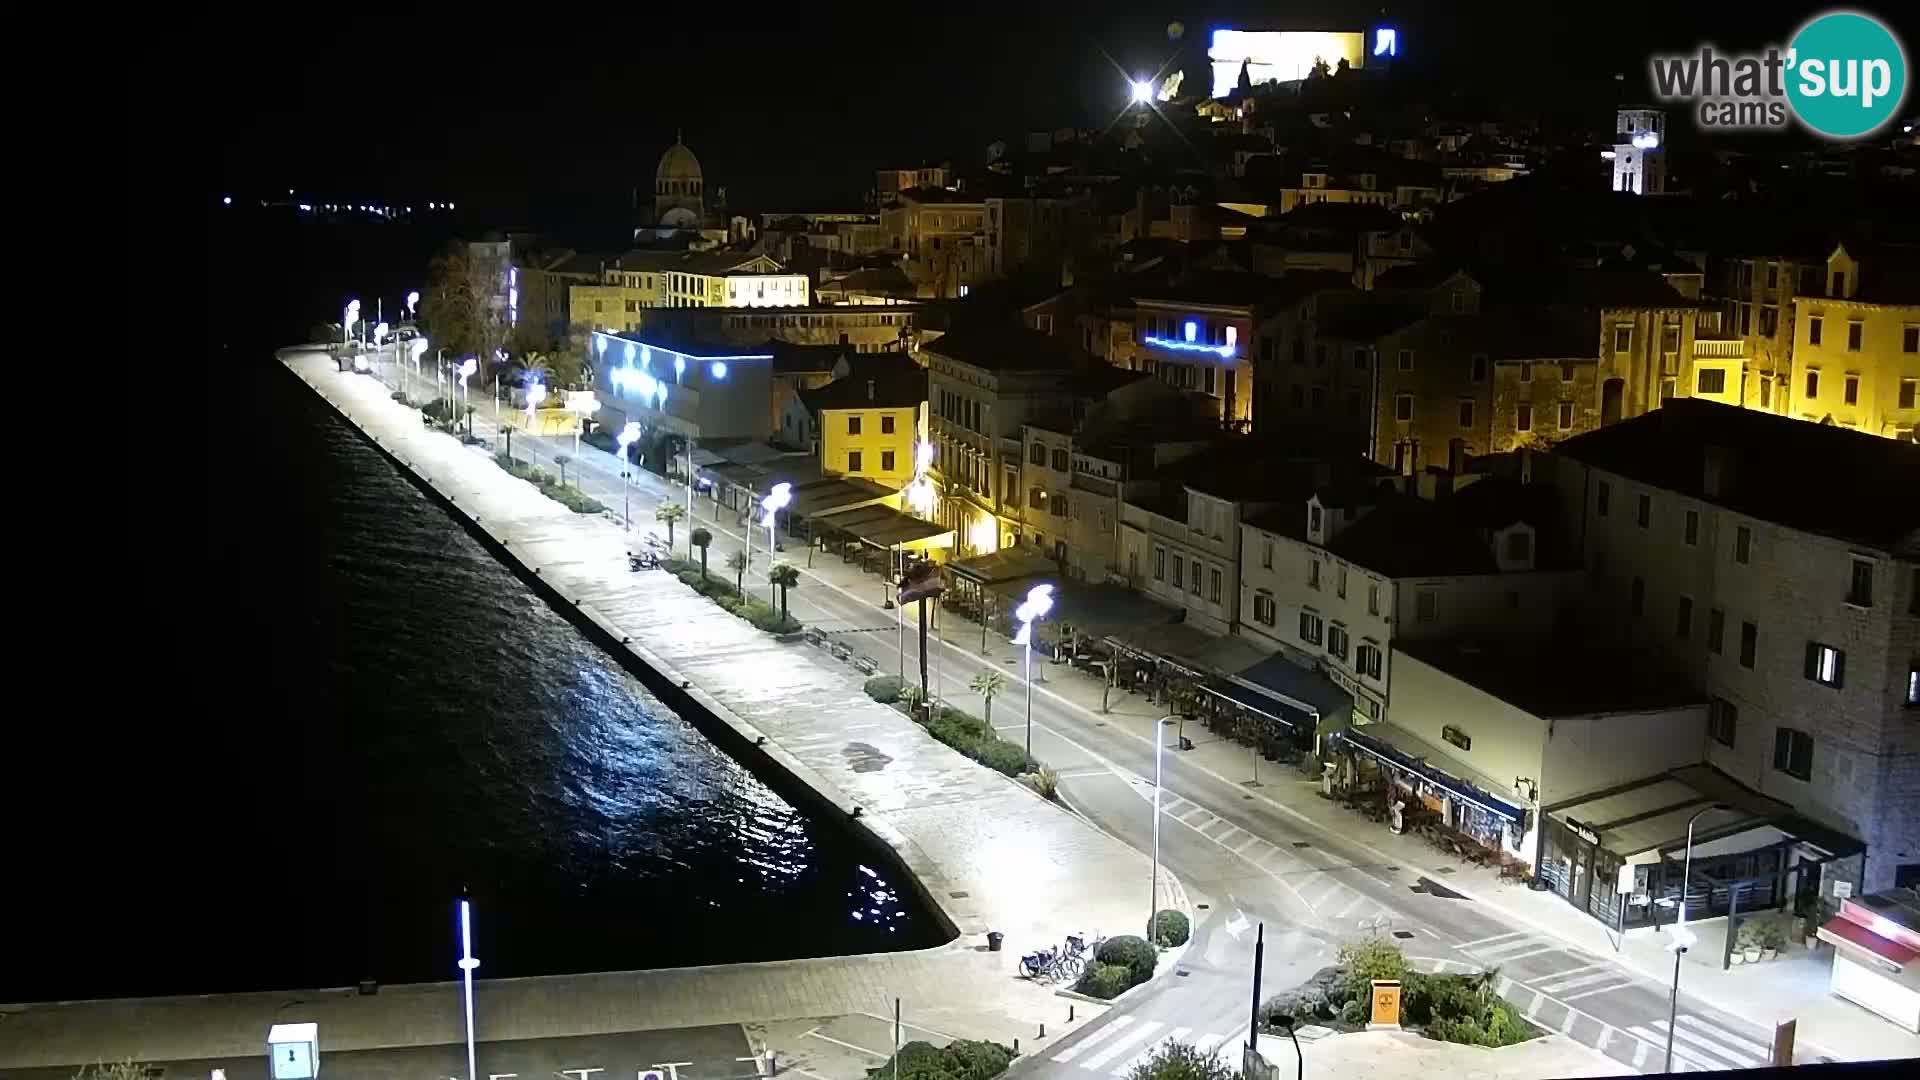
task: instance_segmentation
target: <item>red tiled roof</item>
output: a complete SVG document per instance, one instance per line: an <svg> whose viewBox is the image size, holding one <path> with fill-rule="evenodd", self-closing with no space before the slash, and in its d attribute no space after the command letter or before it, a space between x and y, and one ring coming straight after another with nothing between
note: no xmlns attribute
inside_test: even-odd
<svg viewBox="0 0 1920 1080"><path fill-rule="evenodd" d="M1822 938L1829 940L1836 938L1868 951L1892 963L1904 966L1920 955L1902 945L1880 936L1869 929L1845 918L1836 917L1819 928Z"/></svg>

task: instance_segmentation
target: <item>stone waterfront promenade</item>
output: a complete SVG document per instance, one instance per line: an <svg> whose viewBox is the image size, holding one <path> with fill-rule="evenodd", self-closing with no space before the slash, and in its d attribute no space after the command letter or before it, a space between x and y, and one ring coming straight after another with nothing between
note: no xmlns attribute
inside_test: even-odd
<svg viewBox="0 0 1920 1080"><path fill-rule="evenodd" d="M482 1040L522 1039L866 1013L888 1015L897 996L918 1022L958 1035L1045 1046L1068 1031L1066 1001L1016 975L1017 953L1078 931L1137 932L1146 904L1149 861L1070 813L941 745L900 714L867 700L850 672L810 645L778 642L662 574L628 571L629 534L610 518L574 514L497 468L486 452L429 430L376 379L341 372L321 350L289 349L280 358L291 371L487 536L511 562L601 629L666 702L689 716L702 710L722 747L761 769L786 773L796 798L875 836L894 861L875 868L896 887L918 887L959 933L946 946L913 952L641 972L488 980L483 956L475 1004ZM0 1070L107 1060L159 1060L257 1054L274 1022L317 1021L327 1050L453 1043L463 1038L459 997L450 983L383 987L375 997L337 989L0 1007ZM987 930L1006 933L1005 952L985 951ZM1081 1023L1100 1011L1082 1003Z"/></svg>

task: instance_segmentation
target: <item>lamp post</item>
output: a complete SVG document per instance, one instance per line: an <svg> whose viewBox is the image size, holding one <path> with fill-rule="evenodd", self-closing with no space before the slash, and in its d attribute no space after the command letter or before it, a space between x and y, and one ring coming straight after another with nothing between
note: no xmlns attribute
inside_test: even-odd
<svg viewBox="0 0 1920 1080"><path fill-rule="evenodd" d="M477 358L470 356L460 363L457 369L461 379L461 397L464 402L470 402L470 396L467 389L470 376L477 371ZM468 434L471 435L471 422L469 417L467 426Z"/></svg>
<svg viewBox="0 0 1920 1080"><path fill-rule="evenodd" d="M343 344L351 344L353 328L359 319L360 307L360 302L357 298L349 301L343 312Z"/></svg>
<svg viewBox="0 0 1920 1080"><path fill-rule="evenodd" d="M474 1033L473 1006L473 973L480 961L472 955L470 901L463 896L459 902L460 914L460 935L461 957L456 964L462 972L463 982L466 1044L469 1080L474 1080L477 1076Z"/></svg>
<svg viewBox="0 0 1920 1080"><path fill-rule="evenodd" d="M406 296L405 301L406 308L410 322L415 318L416 309L420 296L419 291L409 291Z"/></svg>
<svg viewBox="0 0 1920 1080"><path fill-rule="evenodd" d="M539 404L545 400L547 392L544 384L538 381L533 381L526 387L526 395L527 427L529 437L532 437L536 411Z"/></svg>
<svg viewBox="0 0 1920 1080"><path fill-rule="evenodd" d="M1162 781L1162 753L1164 745L1164 725L1178 719L1178 715L1168 715L1156 720L1154 726L1155 751L1154 755L1155 771L1153 793L1152 866L1152 877L1150 883L1150 908L1147 929L1149 940L1153 939L1155 930L1154 921L1157 914L1157 890L1158 882L1161 791Z"/></svg>
<svg viewBox="0 0 1920 1080"><path fill-rule="evenodd" d="M1053 584L1040 584L1030 589L1025 599L1016 609L1014 614L1020 625L1013 642L1024 647L1024 680L1026 684L1026 756L1031 761L1032 703L1031 645L1034 623L1045 616L1053 605Z"/></svg>
<svg viewBox="0 0 1920 1080"><path fill-rule="evenodd" d="M568 409L576 414L577 420L574 435L573 455L577 462L579 456L579 446L582 430L587 419L599 410L600 406L596 395L589 392L582 395L575 395L569 398Z"/></svg>
<svg viewBox="0 0 1920 1080"><path fill-rule="evenodd" d="M774 560L776 521L778 511L786 507L791 502L791 484L784 482L773 484L768 495L762 499L761 505L764 512L762 523L768 530L769 544L769 570L771 570ZM770 580L769 587L769 604L773 604L774 588Z"/></svg>
<svg viewBox="0 0 1920 1080"><path fill-rule="evenodd" d="M424 337L416 337L411 343L411 359L413 366L415 379L419 379L420 371L420 362L424 353L430 346L429 340ZM409 386L409 396L411 396L411 386Z"/></svg>
<svg viewBox="0 0 1920 1080"><path fill-rule="evenodd" d="M1694 829L1698 818L1711 811L1730 809L1727 803L1715 803L1697 811L1688 819L1686 845L1683 860L1683 879L1677 905L1678 916L1668 948L1675 955L1673 979L1670 996L1670 1011L1665 1054L1665 1071L1670 1073L1672 1069L1675 1025L1677 1021L1677 1005L1682 961L1685 954L1697 941L1697 936L1686 926L1687 900ZM1730 919L1727 931L1730 935L1733 929Z"/></svg>
<svg viewBox="0 0 1920 1080"><path fill-rule="evenodd" d="M637 422L629 421L617 436L617 440L622 467L623 495L623 513L624 529L631 530L629 485L630 469L629 446L640 437L640 428Z"/></svg>

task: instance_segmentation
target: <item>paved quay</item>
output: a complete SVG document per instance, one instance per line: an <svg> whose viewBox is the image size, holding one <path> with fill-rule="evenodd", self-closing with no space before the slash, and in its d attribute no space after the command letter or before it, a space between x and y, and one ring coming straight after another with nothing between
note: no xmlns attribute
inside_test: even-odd
<svg viewBox="0 0 1920 1080"><path fill-rule="evenodd" d="M720 726L713 735L767 774L785 773L821 812L854 816L898 862L880 871L903 887L904 867L959 934L946 946L910 952L651 971L497 980L476 983L476 1011L483 1040L523 1040L867 1014L888 1015L899 996L912 1020L953 1035L1043 1046L1070 1032L1067 1000L1016 975L1017 953L1080 930L1138 924L1149 860L1073 814L946 748L900 714L867 700L849 674L818 649L765 636L664 574L630 573L625 562L630 538L611 517L575 515L496 467L485 452L424 428L417 412L393 401L378 380L340 372L324 351L284 349L282 362L547 588L630 653L645 682L676 708L702 707ZM108 1060L193 1060L258 1055L272 1022L317 1021L324 1052L451 1044L463 1038L459 994L452 983L385 986L373 997L342 989L0 1006L0 1071ZM1005 952L986 951L988 929L1006 933ZM1078 1002L1080 1024L1102 1011ZM1102 887L1121 880L1142 882L1138 890Z"/></svg>

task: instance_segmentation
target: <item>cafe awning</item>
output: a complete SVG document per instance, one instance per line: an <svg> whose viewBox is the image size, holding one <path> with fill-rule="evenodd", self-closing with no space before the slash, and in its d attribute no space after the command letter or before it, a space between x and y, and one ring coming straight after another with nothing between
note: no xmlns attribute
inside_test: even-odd
<svg viewBox="0 0 1920 1080"><path fill-rule="evenodd" d="M952 530L936 523L926 521L883 505L871 504L814 516L815 527L843 532L859 541L883 550L931 541L941 537L952 537Z"/></svg>
<svg viewBox="0 0 1920 1080"><path fill-rule="evenodd" d="M1511 822L1523 821L1525 811L1523 807L1492 793L1496 783L1405 730L1388 723L1375 723L1338 732L1335 737L1358 752L1373 758L1389 768L1414 775L1445 791L1451 796Z"/></svg>
<svg viewBox="0 0 1920 1080"><path fill-rule="evenodd" d="M796 483L786 512L792 516L805 519L882 502L895 494L893 490L871 482L854 478L832 477L819 477L808 482Z"/></svg>
<svg viewBox="0 0 1920 1080"><path fill-rule="evenodd" d="M1656 861L1686 847L1688 821L1693 818L1694 853L1731 854L1773 846L1794 839L1837 857L1864 851L1862 842L1797 815L1789 805L1750 790L1709 765L1692 765L1551 804L1545 811L1561 821L1576 823L1598 835L1601 847L1633 862Z"/></svg>
<svg viewBox="0 0 1920 1080"><path fill-rule="evenodd" d="M1055 608L1042 627L1049 627L1056 634L1069 632L1084 637L1097 639L1131 631L1141 631L1168 625L1181 617L1180 610L1158 602L1136 591L1114 584L1083 585L1068 583L1057 593Z"/></svg>
<svg viewBox="0 0 1920 1080"><path fill-rule="evenodd" d="M1016 546L986 554L948 563L945 569L956 578L981 586L990 586L1003 582L1058 574L1058 565L1053 559L1030 547Z"/></svg>

